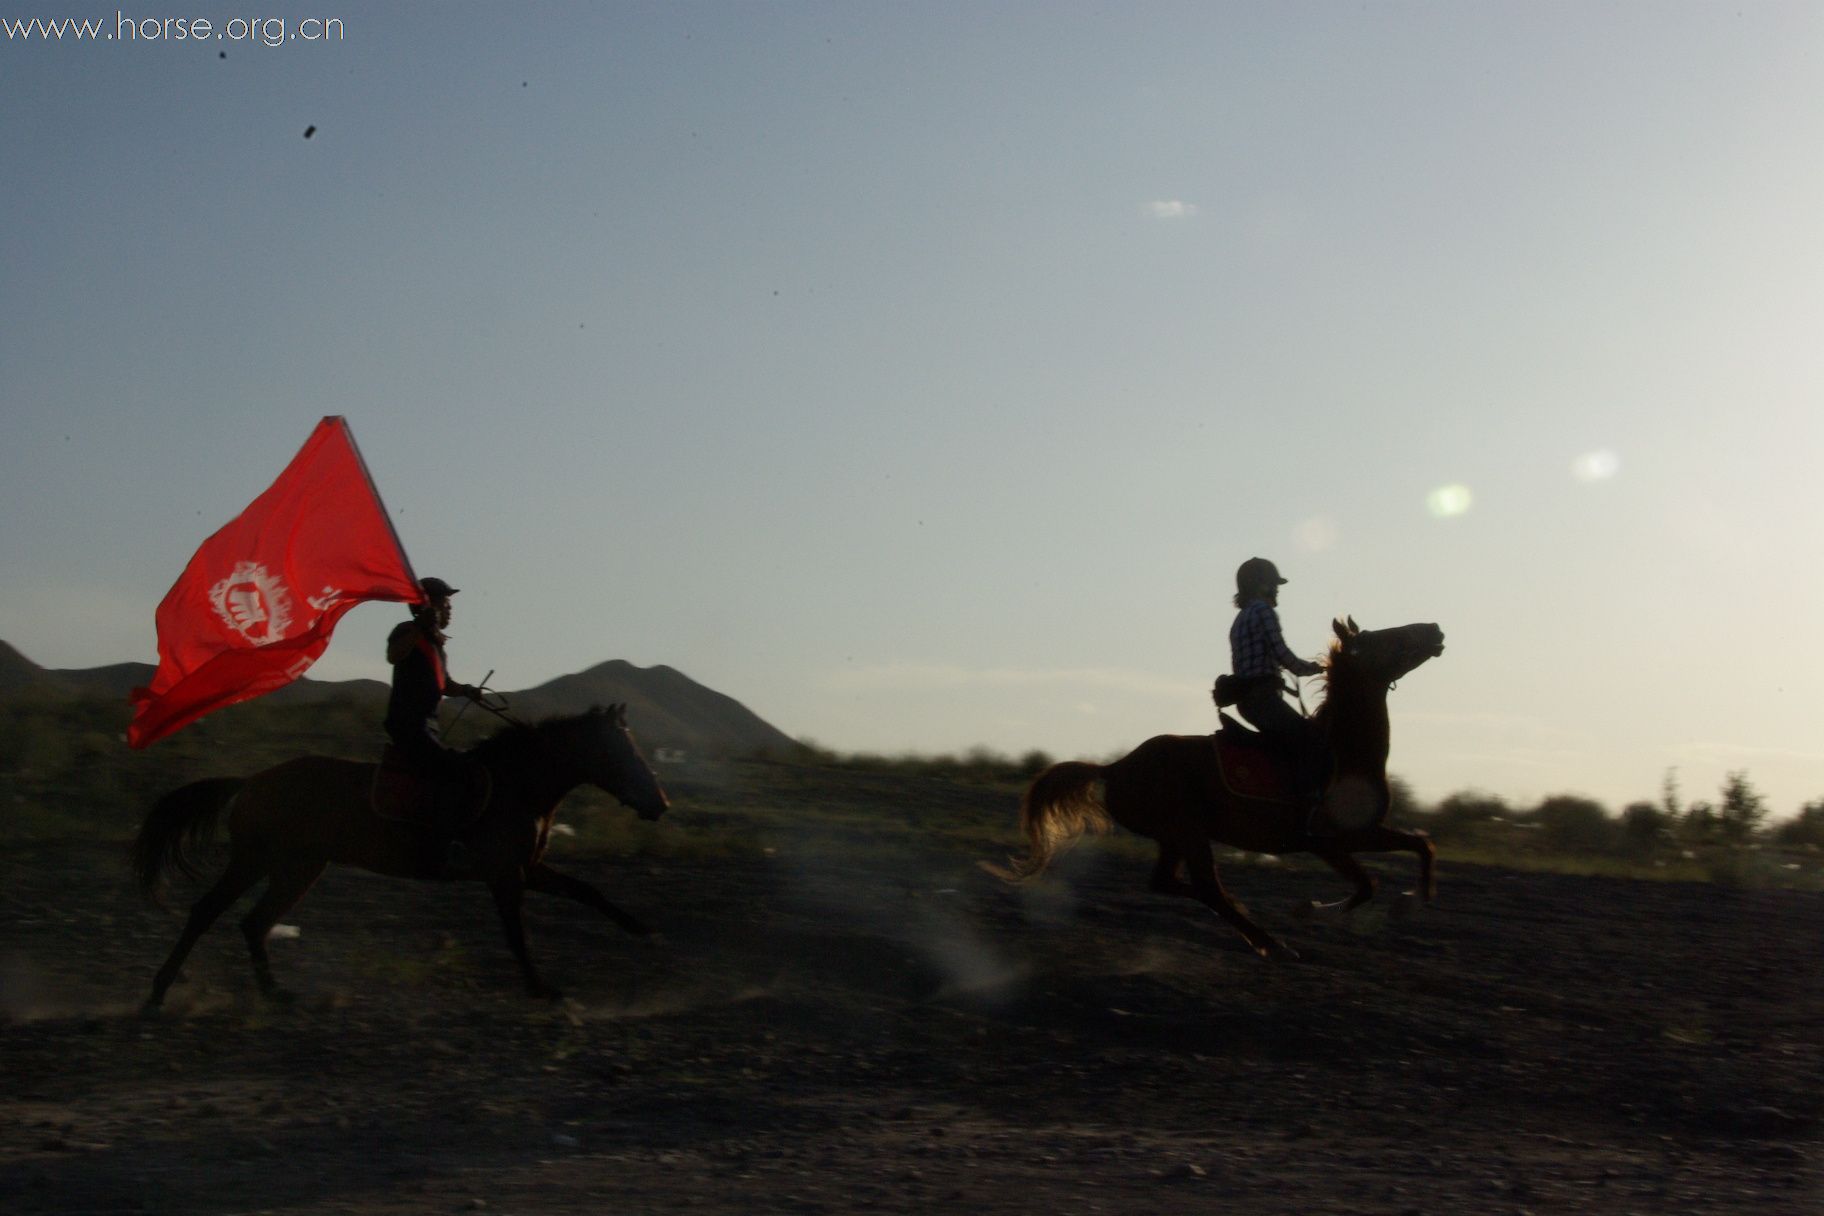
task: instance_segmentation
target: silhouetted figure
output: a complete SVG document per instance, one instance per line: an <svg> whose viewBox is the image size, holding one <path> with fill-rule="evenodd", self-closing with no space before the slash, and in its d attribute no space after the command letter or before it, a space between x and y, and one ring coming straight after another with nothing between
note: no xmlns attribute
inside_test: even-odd
<svg viewBox="0 0 1824 1216"><path fill-rule="evenodd" d="M442 743L438 712L444 696L460 696L479 702L483 694L480 688L449 679L447 675L444 632L452 617L451 597L458 592L442 579L431 577L419 581L425 599L411 607L411 619L396 626L388 636L386 653L393 670L385 730L397 753L412 767L435 782L436 826L430 863L433 868L461 870L465 859L460 836L481 807L474 805L477 782L469 760Z"/></svg>
<svg viewBox="0 0 1824 1216"><path fill-rule="evenodd" d="M1272 562L1256 556L1241 564L1236 573L1237 592L1233 601L1238 613L1230 629L1231 667L1229 690L1237 708L1272 747L1291 759L1299 798L1312 810L1311 828L1319 827L1316 813L1322 793L1325 763L1321 741L1310 721L1286 703L1282 669L1300 677L1321 674L1322 666L1296 656L1285 643L1276 609L1279 587L1287 582Z"/></svg>

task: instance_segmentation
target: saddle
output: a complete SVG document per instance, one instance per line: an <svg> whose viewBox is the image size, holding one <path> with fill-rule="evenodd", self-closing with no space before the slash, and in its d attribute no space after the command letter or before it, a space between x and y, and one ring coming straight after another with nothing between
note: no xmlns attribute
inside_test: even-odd
<svg viewBox="0 0 1824 1216"><path fill-rule="evenodd" d="M1236 797L1295 806L1299 803L1291 761L1262 742L1259 733L1243 725L1227 713L1220 713L1220 729L1211 736L1217 768L1224 790Z"/></svg>
<svg viewBox="0 0 1824 1216"><path fill-rule="evenodd" d="M376 766L370 793L371 808L378 817L425 830L448 829L454 825L465 827L479 817L491 795L491 774L480 764L468 764L468 778L460 789L448 789L432 775L415 766L391 742L383 745L380 761Z"/></svg>

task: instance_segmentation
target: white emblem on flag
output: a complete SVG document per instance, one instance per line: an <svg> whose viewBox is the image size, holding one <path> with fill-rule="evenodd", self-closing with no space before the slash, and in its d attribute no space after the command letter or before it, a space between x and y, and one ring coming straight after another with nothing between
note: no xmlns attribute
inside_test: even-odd
<svg viewBox="0 0 1824 1216"><path fill-rule="evenodd" d="M339 589L331 586L325 586L319 595L306 597L306 602L316 613L321 614L342 601L345 597Z"/></svg>
<svg viewBox="0 0 1824 1216"><path fill-rule="evenodd" d="M291 593L262 563L243 561L237 563L232 574L214 585L209 592L210 601L223 621L255 646L263 646L283 639L291 623L292 607Z"/></svg>

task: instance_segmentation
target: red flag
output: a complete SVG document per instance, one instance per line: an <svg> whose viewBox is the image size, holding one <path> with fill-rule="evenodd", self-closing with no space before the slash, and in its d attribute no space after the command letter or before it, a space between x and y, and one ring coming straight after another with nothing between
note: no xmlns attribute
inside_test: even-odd
<svg viewBox="0 0 1824 1216"><path fill-rule="evenodd" d="M156 611L160 663L150 685L131 692L137 713L127 732L129 745L140 749L216 709L269 692L296 679L322 654L340 617L357 603L373 600L416 602L421 596L415 577L343 418L326 416L279 478L237 517L204 542Z"/></svg>

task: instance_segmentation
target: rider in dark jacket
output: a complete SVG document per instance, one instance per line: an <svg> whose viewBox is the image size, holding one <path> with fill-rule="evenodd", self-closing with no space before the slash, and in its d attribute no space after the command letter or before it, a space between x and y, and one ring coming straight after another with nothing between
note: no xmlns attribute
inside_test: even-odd
<svg viewBox="0 0 1824 1216"><path fill-rule="evenodd" d="M469 761L441 741L438 711L444 696L460 696L479 702L483 695L481 688L450 679L447 675L444 632L452 616L450 597L458 591L442 579L431 577L419 581L425 599L411 607L411 619L396 626L387 639L387 658L393 668L391 693L383 726L394 746L411 766L435 781L440 833L454 861L453 845L473 812L471 793L476 784Z"/></svg>

